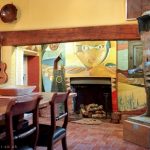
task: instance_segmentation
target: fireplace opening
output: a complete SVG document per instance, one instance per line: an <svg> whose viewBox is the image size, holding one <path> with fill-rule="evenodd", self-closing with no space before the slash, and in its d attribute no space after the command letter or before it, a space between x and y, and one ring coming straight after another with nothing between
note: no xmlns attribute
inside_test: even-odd
<svg viewBox="0 0 150 150"><path fill-rule="evenodd" d="M81 107L87 105L91 104L95 104L102 105L103 109L106 113L106 116L111 114L112 110L112 105L111 88L111 78L97 77L72 77L74 78L70 78L71 87L72 91L77 93L77 95L74 99L73 97L73 109L74 113L75 113L79 114L81 110Z"/></svg>

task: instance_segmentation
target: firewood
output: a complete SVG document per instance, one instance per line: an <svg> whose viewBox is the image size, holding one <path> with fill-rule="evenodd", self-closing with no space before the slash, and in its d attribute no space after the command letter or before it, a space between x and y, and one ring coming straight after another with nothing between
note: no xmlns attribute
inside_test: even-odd
<svg viewBox="0 0 150 150"><path fill-rule="evenodd" d="M87 112L86 111L83 115L82 113L83 117L89 118L87 117L89 117Z"/></svg>
<svg viewBox="0 0 150 150"><path fill-rule="evenodd" d="M103 118L103 115L101 114L92 114L92 118Z"/></svg>
<svg viewBox="0 0 150 150"><path fill-rule="evenodd" d="M83 114L87 111L83 108L80 109L81 113L82 114Z"/></svg>
<svg viewBox="0 0 150 150"><path fill-rule="evenodd" d="M96 112L95 110L95 114L101 114L101 111L97 110Z"/></svg>
<svg viewBox="0 0 150 150"><path fill-rule="evenodd" d="M106 112L102 110L101 112L102 114L106 114Z"/></svg>
<svg viewBox="0 0 150 150"><path fill-rule="evenodd" d="M88 117L88 112L83 108L81 108L80 111L83 117Z"/></svg>
<svg viewBox="0 0 150 150"><path fill-rule="evenodd" d="M101 105L98 106L99 110L103 110L103 106Z"/></svg>
<svg viewBox="0 0 150 150"><path fill-rule="evenodd" d="M85 105L80 105L81 109L80 110L83 117L96 118L100 118L98 119L106 117L106 113L103 109L103 105L100 105L92 103L93 104Z"/></svg>
<svg viewBox="0 0 150 150"><path fill-rule="evenodd" d="M107 117L106 116L106 112L105 114L102 114L103 118Z"/></svg>
<svg viewBox="0 0 150 150"><path fill-rule="evenodd" d="M90 109L86 111L89 111L94 112L98 110L98 108L94 107L92 108L88 108Z"/></svg>
<svg viewBox="0 0 150 150"><path fill-rule="evenodd" d="M90 103L90 107L98 107L98 104L96 104L92 103L91 105Z"/></svg>
<svg viewBox="0 0 150 150"><path fill-rule="evenodd" d="M87 111L91 110L91 108L99 107L98 106L98 104L95 104L94 103L87 105L86 108Z"/></svg>
<svg viewBox="0 0 150 150"><path fill-rule="evenodd" d="M91 118L92 118L92 114L94 113L88 112L88 117Z"/></svg>

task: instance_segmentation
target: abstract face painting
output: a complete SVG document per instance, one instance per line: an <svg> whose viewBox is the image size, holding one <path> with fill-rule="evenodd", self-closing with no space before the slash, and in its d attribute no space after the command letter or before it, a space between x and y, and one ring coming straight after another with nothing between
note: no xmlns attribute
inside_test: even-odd
<svg viewBox="0 0 150 150"><path fill-rule="evenodd" d="M110 46L110 42L108 41L95 41L93 42L86 41L82 42L78 42L78 45L76 45L76 49L75 54L87 69L90 69L100 64L107 58L109 51Z"/></svg>

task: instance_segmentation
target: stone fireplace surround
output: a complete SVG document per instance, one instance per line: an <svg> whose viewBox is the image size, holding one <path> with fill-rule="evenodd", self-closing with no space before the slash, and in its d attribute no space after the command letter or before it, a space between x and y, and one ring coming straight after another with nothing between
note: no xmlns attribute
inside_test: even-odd
<svg viewBox="0 0 150 150"><path fill-rule="evenodd" d="M104 111L106 111L106 116L109 112L109 115L112 111L112 107L111 86L111 78L107 77L71 77L70 79L70 83L72 91L77 93L77 97L74 97L73 100L73 110L75 113L79 113L80 111L80 105L82 104L87 105L91 103L96 103L100 105L103 105Z"/></svg>

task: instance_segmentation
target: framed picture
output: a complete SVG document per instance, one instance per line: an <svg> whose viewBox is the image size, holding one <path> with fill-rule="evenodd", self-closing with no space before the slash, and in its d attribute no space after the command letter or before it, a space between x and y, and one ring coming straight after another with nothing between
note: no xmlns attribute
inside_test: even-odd
<svg viewBox="0 0 150 150"><path fill-rule="evenodd" d="M150 0L126 0L126 6L125 4L126 10L126 19L129 20L137 20L135 19L142 15L145 11L149 11L150 9Z"/></svg>
<svg viewBox="0 0 150 150"><path fill-rule="evenodd" d="M142 14L142 7L141 9L142 5L142 0L126 0L126 19L129 20L136 20L136 18Z"/></svg>

